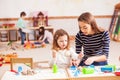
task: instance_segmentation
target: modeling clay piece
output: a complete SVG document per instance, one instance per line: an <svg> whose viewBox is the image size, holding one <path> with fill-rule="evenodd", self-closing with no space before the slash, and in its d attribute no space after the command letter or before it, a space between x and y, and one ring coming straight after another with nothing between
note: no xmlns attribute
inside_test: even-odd
<svg viewBox="0 0 120 80"><path fill-rule="evenodd" d="M53 69L53 73L57 73L58 72L58 68L56 64L54 64L52 68Z"/></svg>
<svg viewBox="0 0 120 80"><path fill-rule="evenodd" d="M120 72L116 72L114 73L116 76L120 76Z"/></svg>
<svg viewBox="0 0 120 80"><path fill-rule="evenodd" d="M106 65L106 67L112 67L114 72L116 69L116 65Z"/></svg>
<svg viewBox="0 0 120 80"><path fill-rule="evenodd" d="M78 71L77 69L74 74L75 77L77 77L80 73L79 69Z"/></svg>
<svg viewBox="0 0 120 80"><path fill-rule="evenodd" d="M94 68L88 67L84 67L82 70L83 74L93 74L94 72Z"/></svg>
<svg viewBox="0 0 120 80"><path fill-rule="evenodd" d="M113 72L113 68L112 67L104 66L105 67L101 67L101 72Z"/></svg>
<svg viewBox="0 0 120 80"><path fill-rule="evenodd" d="M18 66L18 71L17 75L20 75L22 71L22 66Z"/></svg>
<svg viewBox="0 0 120 80"><path fill-rule="evenodd" d="M76 66L71 66L70 69L72 70L76 70L77 69Z"/></svg>

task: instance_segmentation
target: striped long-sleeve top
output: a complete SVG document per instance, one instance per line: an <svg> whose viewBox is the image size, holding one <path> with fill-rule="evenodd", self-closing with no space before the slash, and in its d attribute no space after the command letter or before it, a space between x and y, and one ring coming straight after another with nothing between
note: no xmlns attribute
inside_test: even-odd
<svg viewBox="0 0 120 80"><path fill-rule="evenodd" d="M80 65L84 66L82 65L84 64L85 66L84 62L86 57L87 58L91 56L93 56L106 55L108 58L109 50L109 42L110 44L109 32L108 31L104 31L93 35L85 35L80 31L79 31L76 36L75 40L76 48L76 53L78 53L78 55L81 51L83 46L84 58L83 56L83 61L81 61ZM105 62L94 62L93 65L106 65L107 63L107 61L103 61Z"/></svg>

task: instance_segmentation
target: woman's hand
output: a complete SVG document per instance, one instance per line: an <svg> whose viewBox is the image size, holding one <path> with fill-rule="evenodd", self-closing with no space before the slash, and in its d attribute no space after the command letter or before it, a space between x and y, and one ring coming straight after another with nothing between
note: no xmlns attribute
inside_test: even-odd
<svg viewBox="0 0 120 80"><path fill-rule="evenodd" d="M87 58L88 59L84 62L86 65L90 65L95 61L95 57L91 57Z"/></svg>
<svg viewBox="0 0 120 80"><path fill-rule="evenodd" d="M79 53L78 57L80 58L80 59L84 57L84 54L83 53Z"/></svg>

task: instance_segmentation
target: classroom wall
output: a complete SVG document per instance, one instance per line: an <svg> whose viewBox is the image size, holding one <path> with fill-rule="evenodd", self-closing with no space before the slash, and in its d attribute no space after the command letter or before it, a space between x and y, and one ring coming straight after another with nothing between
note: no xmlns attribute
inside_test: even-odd
<svg viewBox="0 0 120 80"><path fill-rule="evenodd" d="M112 15L113 13L115 4L116 4L120 1L118 0L0 0L0 10L1 10L0 14L0 18L19 18L19 15L21 11L25 11L27 13L27 17L31 17L31 13L35 11L47 11L49 17L66 16L78 16L82 13L87 11L92 13L92 14L96 16L96 15L101 16L108 15ZM68 19L50 19L48 22L48 24L53 26L55 31L60 28L62 28L66 30L71 35L75 35L78 31L78 27L77 18L72 18ZM108 29L110 24L111 18L96 18L98 25L106 29ZM16 21L0 21L0 25L4 23L12 23L10 22L16 23ZM32 26L29 24L29 20L28 22L28 26Z"/></svg>
<svg viewBox="0 0 120 80"><path fill-rule="evenodd" d="M111 15L113 13L114 5L118 3L120 1L118 0L0 0L0 10L1 10L0 14L0 18L11 17L19 17L19 13L22 11L26 11L26 12L30 17L30 13L34 11L48 11L49 16L77 16L81 14L83 12L89 11L95 15Z"/></svg>

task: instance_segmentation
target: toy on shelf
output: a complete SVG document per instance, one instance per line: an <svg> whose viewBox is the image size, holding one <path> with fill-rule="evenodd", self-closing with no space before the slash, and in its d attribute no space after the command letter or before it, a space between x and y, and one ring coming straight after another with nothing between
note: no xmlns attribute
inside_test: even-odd
<svg viewBox="0 0 120 80"><path fill-rule="evenodd" d="M33 17L33 27L48 26L48 15L47 11L36 11L31 13Z"/></svg>

